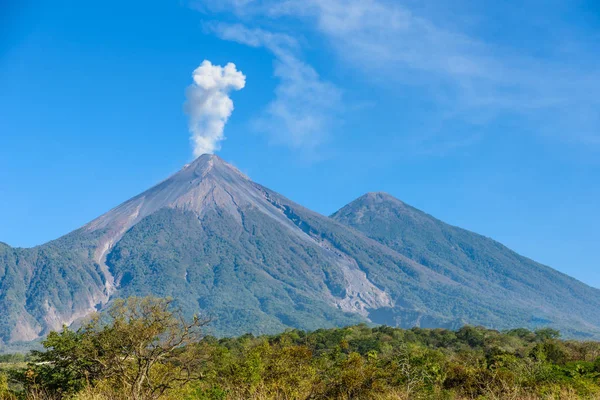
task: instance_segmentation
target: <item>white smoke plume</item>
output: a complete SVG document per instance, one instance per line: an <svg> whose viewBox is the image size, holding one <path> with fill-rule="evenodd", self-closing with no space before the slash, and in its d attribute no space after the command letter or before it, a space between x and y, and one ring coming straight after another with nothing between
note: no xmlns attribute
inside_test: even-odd
<svg viewBox="0 0 600 400"><path fill-rule="evenodd" d="M189 115L189 128L194 149L194 156L198 157L203 154L212 154L220 149L220 143L224 138L224 128L234 108L233 103L229 95L232 91L240 90L245 87L246 78L244 74L236 69L235 64L229 63L224 67L212 64L209 60L204 60L200 66L194 70L193 75L194 83L187 88L186 93L185 113Z"/></svg>

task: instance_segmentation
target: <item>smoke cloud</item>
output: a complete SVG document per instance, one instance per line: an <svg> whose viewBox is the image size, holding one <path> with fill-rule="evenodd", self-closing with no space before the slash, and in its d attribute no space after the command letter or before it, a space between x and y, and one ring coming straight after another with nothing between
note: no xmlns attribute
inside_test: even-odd
<svg viewBox="0 0 600 400"><path fill-rule="evenodd" d="M240 90L245 87L246 77L242 72L237 70L235 64L229 63L224 67L212 64L209 60L204 60L200 66L194 70L193 75L194 83L187 88L186 95L185 111L189 118L189 127L195 157L208 153L211 154L220 149L220 142L225 139L224 134L224 127L234 109L233 102L229 96L232 91Z"/></svg>

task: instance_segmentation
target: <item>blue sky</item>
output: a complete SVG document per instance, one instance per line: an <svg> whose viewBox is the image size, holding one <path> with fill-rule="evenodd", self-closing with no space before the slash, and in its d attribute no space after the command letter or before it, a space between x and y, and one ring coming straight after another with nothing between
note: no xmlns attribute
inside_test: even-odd
<svg viewBox="0 0 600 400"><path fill-rule="evenodd" d="M194 70L206 59L219 66L232 62L246 77L245 88L228 93L236 106L225 127L225 139L218 154L257 181L318 212L329 214L367 191L385 191L445 221L496 239L523 254L600 288L597 255L600 227L600 5L595 0L449 1L326 0L75 1L10 1L0 4L0 240L14 246L33 246L65 234L168 176L192 159L188 118L183 107Z"/></svg>

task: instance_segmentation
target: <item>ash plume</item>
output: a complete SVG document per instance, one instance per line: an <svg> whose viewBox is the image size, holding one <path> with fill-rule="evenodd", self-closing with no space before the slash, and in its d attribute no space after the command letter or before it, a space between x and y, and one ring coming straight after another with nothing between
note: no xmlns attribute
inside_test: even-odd
<svg viewBox="0 0 600 400"><path fill-rule="evenodd" d="M242 72L237 70L235 64L229 63L223 67L218 65L213 65L209 60L204 60L200 66L193 71L193 84L186 89L186 102L184 108L186 113L189 117L189 128L195 157L205 154L212 154L221 148L220 142L225 139L224 128L234 108L233 102L229 96L231 92L244 89L246 78Z"/></svg>

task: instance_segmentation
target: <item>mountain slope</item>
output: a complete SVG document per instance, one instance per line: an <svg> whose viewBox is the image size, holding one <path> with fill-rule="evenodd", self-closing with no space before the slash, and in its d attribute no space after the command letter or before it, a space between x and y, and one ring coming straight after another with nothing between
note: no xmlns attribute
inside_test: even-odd
<svg viewBox="0 0 600 400"><path fill-rule="evenodd" d="M52 329L58 329L64 324L69 324L95 310L97 306L106 303L108 296L104 289L104 277L91 256L96 246L94 235L81 235L76 232L62 238L31 249L14 249L7 246L0 246L0 343L34 340Z"/></svg>
<svg viewBox="0 0 600 400"><path fill-rule="evenodd" d="M216 334L232 334L244 331L273 332L289 326L312 328L364 321L370 309L393 304L388 296L371 282L353 259L324 245L321 240L310 235L289 215L289 205L277 204L279 196L252 182L236 169L215 156L202 156L170 178L112 210L78 230L56 241L31 249L2 248L2 274L0 282L0 309L6 317L0 328L0 338L4 343L33 339L102 307L112 298L119 296L155 294L174 296L188 313L203 311L214 316Z"/></svg>
<svg viewBox="0 0 600 400"><path fill-rule="evenodd" d="M375 240L465 287L478 292L484 297L496 296L500 300L499 305L506 309L522 305L525 311L515 313L513 319L499 325L491 322L488 316L469 320L484 325L504 327L517 324L530 327L542 325L553 325L570 335L585 336L588 331L596 332L600 323L600 290L592 288L564 274L519 255L494 240L444 223L384 193L369 193L352 202L332 215L332 219L358 230Z"/></svg>
<svg viewBox="0 0 600 400"><path fill-rule="evenodd" d="M383 275L380 270L391 268L388 279L404 281L406 286L419 287L421 279L436 281L446 279L323 216L312 212L253 182L216 157L211 157L210 169L200 160L183 170L185 180L178 174L140 197L146 199L159 197L154 193L177 185L172 181L194 182L184 197L178 197L173 206L164 207L144 218L120 238L105 260L119 288L118 296L155 294L179 298L185 309L191 311L202 309L215 316L214 330L219 334L273 332L291 326L311 329L367 320L370 310L395 306L383 285L377 286L379 276L369 276L370 268ZM137 216L137 207L126 203L98 220L104 223L91 222L86 229L108 228L107 232L121 232L122 228L112 229L113 224L134 219L121 212L127 210ZM328 241L327 235L333 236L343 234L344 244L360 250L346 251ZM135 198L131 202L139 204L154 204L153 200Z"/></svg>
<svg viewBox="0 0 600 400"><path fill-rule="evenodd" d="M368 321L407 327L458 327L467 322L502 328L548 323L575 336L599 335L600 320L586 311L600 303L599 291L517 255L493 241L445 225L411 208L412 215L391 200L354 202L330 218L311 211L254 182L216 156L204 155L161 183L126 202L79 229L55 241L30 249L15 249L0 243L0 344L32 340L105 307L113 298L135 295L172 296L187 314L202 313L213 316L212 334L273 333L289 327L311 329ZM391 203L395 207L380 208L380 203ZM394 221L405 224L399 231Z"/></svg>

